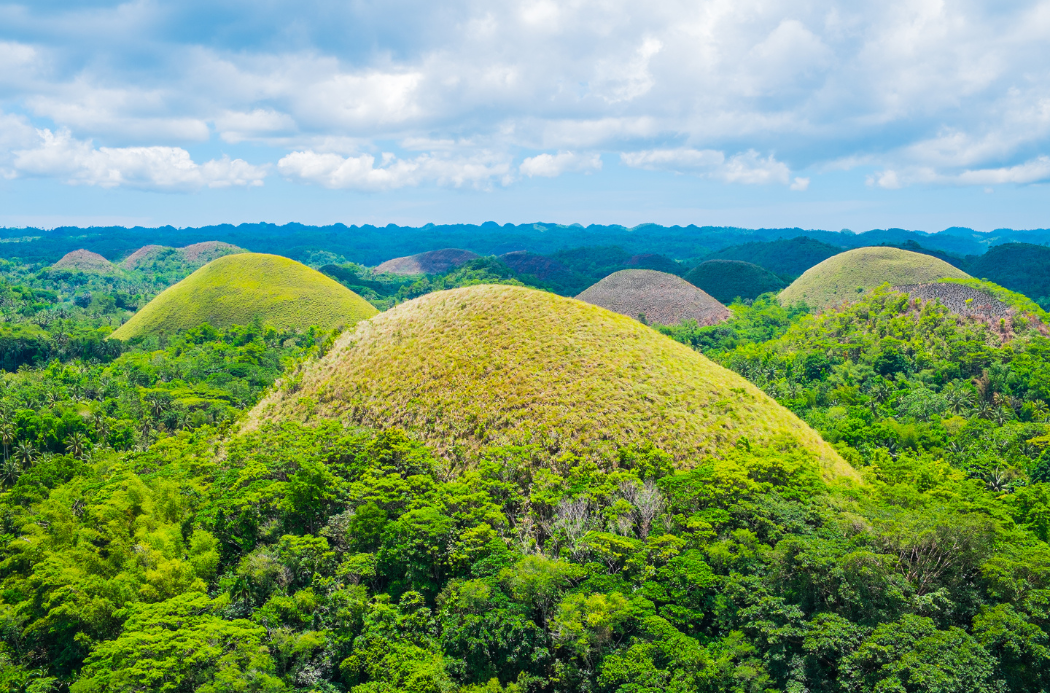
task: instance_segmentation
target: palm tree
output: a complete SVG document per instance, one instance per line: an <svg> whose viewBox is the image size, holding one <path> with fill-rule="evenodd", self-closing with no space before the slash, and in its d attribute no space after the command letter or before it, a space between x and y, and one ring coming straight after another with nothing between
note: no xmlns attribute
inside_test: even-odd
<svg viewBox="0 0 1050 693"><path fill-rule="evenodd" d="M22 470L19 464L13 459L6 459L2 465L0 465L0 477L3 481L12 486L16 483L21 474Z"/></svg>
<svg viewBox="0 0 1050 693"><path fill-rule="evenodd" d="M89 441L82 432L76 431L69 435L66 440L66 450L68 454L78 459L83 457L89 445Z"/></svg>
<svg viewBox="0 0 1050 693"><path fill-rule="evenodd" d="M16 433L16 429L13 423L9 419L5 418L0 421L0 441L2 441L5 463L9 458L9 448L15 437Z"/></svg>
<svg viewBox="0 0 1050 693"><path fill-rule="evenodd" d="M27 441L21 441L15 448L14 459L24 468L29 467L37 456L37 452L33 445Z"/></svg>

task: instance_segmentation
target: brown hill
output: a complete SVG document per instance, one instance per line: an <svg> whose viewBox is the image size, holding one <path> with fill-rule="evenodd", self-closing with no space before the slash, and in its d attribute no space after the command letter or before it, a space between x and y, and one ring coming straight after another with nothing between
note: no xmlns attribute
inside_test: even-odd
<svg viewBox="0 0 1050 693"><path fill-rule="evenodd" d="M111 262L101 255L84 249L78 249L68 253L52 266L53 269L60 269L85 272L108 273L112 272L117 268Z"/></svg>
<svg viewBox="0 0 1050 693"><path fill-rule="evenodd" d="M379 274L385 273L401 275L428 274L438 274L460 266L480 256L470 251L450 248L426 252L410 256L395 258L382 263L373 270Z"/></svg>
<svg viewBox="0 0 1050 693"><path fill-rule="evenodd" d="M148 245L138 249L123 260L122 265L125 269L133 270L143 268L151 262L160 258L164 255L171 253L176 254L181 261L191 268L199 267L219 257L234 253L246 252L243 248L227 243L218 241L207 241L179 248L157 245Z"/></svg>
<svg viewBox="0 0 1050 693"><path fill-rule="evenodd" d="M621 270L603 279L578 295L577 299L635 318L643 316L646 322L667 325L675 325L687 320L695 320L701 325L713 325L725 321L731 315L727 308L704 291L675 275L651 270Z"/></svg>
<svg viewBox="0 0 1050 693"><path fill-rule="evenodd" d="M1000 319L1010 318L1013 312L1008 305L988 293L972 287L951 282L930 283L895 286L894 289L908 294L912 297L927 301L937 300L949 310L958 315L996 322Z"/></svg>

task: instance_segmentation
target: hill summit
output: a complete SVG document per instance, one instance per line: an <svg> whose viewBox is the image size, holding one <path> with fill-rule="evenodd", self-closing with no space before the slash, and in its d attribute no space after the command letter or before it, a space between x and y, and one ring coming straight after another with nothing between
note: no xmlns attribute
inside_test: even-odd
<svg viewBox="0 0 1050 693"><path fill-rule="evenodd" d="M804 302L810 306L821 310L854 301L867 291L885 283L893 285L910 285L930 283L946 278L967 279L970 275L937 258L927 255L890 247L867 247L853 250L834 256L811 268L779 294L780 301L785 304Z"/></svg>
<svg viewBox="0 0 1050 693"><path fill-rule="evenodd" d="M389 310L343 334L325 358L305 365L251 412L248 429L274 419L330 419L377 428L402 427L419 436L453 464L467 463L490 445L532 445L553 456L568 452L588 458L615 459L620 447L653 444L671 455L680 466L691 466L745 439L751 444L795 443L815 454L828 476L857 474L811 428L743 378L690 349L625 316L583 302L532 289L503 285L481 285L429 294Z"/></svg>
<svg viewBox="0 0 1050 693"><path fill-rule="evenodd" d="M269 254L239 253L224 256L212 261L156 297L113 334L114 338L125 340L150 334L167 334L195 327L206 322L219 329L235 324L247 324L257 317L278 328L305 328L312 325L327 329L352 325L377 313L376 309L359 296L323 274L290 259Z"/></svg>
<svg viewBox="0 0 1050 693"><path fill-rule="evenodd" d="M685 275L685 279L724 303L731 303L735 298L754 299L764 293L783 289L787 285L779 277L761 266L748 262L736 260L715 259L702 262Z"/></svg>
<svg viewBox="0 0 1050 693"><path fill-rule="evenodd" d="M437 274L459 267L480 256L475 253L465 250L450 248L426 252L410 256L395 258L382 263L374 269L377 274L387 273L400 275Z"/></svg>
<svg viewBox="0 0 1050 693"><path fill-rule="evenodd" d="M702 290L679 277L668 273L645 269L620 270L596 283L577 296L578 300L593 304L633 318L642 318L649 323L668 325L676 325L686 320L695 320L702 326L717 324L726 320L730 314L727 308Z"/></svg>
<svg viewBox="0 0 1050 693"><path fill-rule="evenodd" d="M65 255L51 267L55 269L59 269L85 272L110 273L115 270L116 266L100 254L83 249L79 249L70 252Z"/></svg>

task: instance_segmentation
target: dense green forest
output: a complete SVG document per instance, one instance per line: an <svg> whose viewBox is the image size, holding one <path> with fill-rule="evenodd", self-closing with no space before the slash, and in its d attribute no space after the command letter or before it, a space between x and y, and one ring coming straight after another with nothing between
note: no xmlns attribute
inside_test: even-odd
<svg viewBox="0 0 1050 693"><path fill-rule="evenodd" d="M405 431L273 421L245 431L237 423L281 375L329 350L334 334L278 332L261 321L220 331L204 325L167 340L106 341L109 332L177 276L120 277L56 272L11 262L3 267L0 396L0 686L9 691L320 691L458 693L723 691L756 692L1044 691L1050 689L1050 341L1041 310L1001 291L1022 310L999 322L957 318L945 308L883 288L842 310L815 315L804 306L781 307L770 295L732 307L733 317L721 325L658 328L751 380L818 430L863 475L863 484L826 481L808 453L783 445L760 447L744 439L719 455L676 465L653 445L625 448L601 463L528 446L489 448L466 470L456 469ZM447 287L522 280L496 258L481 258L438 278L380 278L341 262L338 279L382 307Z"/></svg>

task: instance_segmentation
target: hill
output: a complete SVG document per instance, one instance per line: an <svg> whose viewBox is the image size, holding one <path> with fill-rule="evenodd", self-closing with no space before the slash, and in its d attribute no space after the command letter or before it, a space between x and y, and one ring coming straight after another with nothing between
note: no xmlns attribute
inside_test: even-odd
<svg viewBox="0 0 1050 693"><path fill-rule="evenodd" d="M734 260L752 263L776 274L792 278L799 276L808 269L833 256L845 251L844 248L807 237L799 237L762 242L752 242L728 247L707 255L705 260Z"/></svg>
<svg viewBox="0 0 1050 693"><path fill-rule="evenodd" d="M298 329L314 325L326 329L353 324L378 312L362 298L323 274L287 258L266 254L240 253L221 257L209 263L156 297L113 334L114 338L126 340L151 334L170 334L206 323L220 329L235 324L247 324L257 317L276 327Z"/></svg>
<svg viewBox="0 0 1050 693"><path fill-rule="evenodd" d="M52 266L52 269L86 272L103 273L111 273L116 270L116 266L101 255L84 249L78 249L68 253Z"/></svg>
<svg viewBox="0 0 1050 693"><path fill-rule="evenodd" d="M578 295L576 299L650 323L664 325L676 325L688 320L695 320L702 326L715 324L725 321L730 314L727 308L703 291L675 275L651 270L640 269L636 270L622 270L606 277Z"/></svg>
<svg viewBox="0 0 1050 693"><path fill-rule="evenodd" d="M575 294L591 283L588 278L576 273L560 262L550 257L526 251L516 251L500 255L499 259L517 274L531 276L542 282L551 286L556 292L564 294Z"/></svg>
<svg viewBox="0 0 1050 693"><path fill-rule="evenodd" d="M854 301L868 290L886 283L893 285L923 284L946 278L969 278L966 273L935 257L890 247L869 247L856 249L832 257L807 271L779 294L781 302L787 304L803 302L812 307L822 309Z"/></svg>
<svg viewBox="0 0 1050 693"><path fill-rule="evenodd" d="M923 301L938 301L953 314L980 319L991 322L1009 318L1013 312L1008 305L988 292L976 287L950 282L932 282L934 283L894 286L894 290L906 293L913 298L917 298Z"/></svg>
<svg viewBox="0 0 1050 693"><path fill-rule="evenodd" d="M695 466L704 456L720 453L745 436L752 443L792 440L819 457L827 474L852 476L856 473L806 425L744 379L632 319L580 301L522 287L483 285L429 294L389 310L345 333L323 360L305 366L251 412L248 428L273 420L335 419L376 428L402 427L419 436L453 464L468 462L489 445L533 445L550 457L569 452L592 458L614 459L621 446L655 444L683 466Z"/></svg>
<svg viewBox="0 0 1050 693"><path fill-rule="evenodd" d="M1021 293L1043 304L1050 300L1050 247L1025 243L1008 243L991 247L984 255L973 259L969 265L970 275L991 281L1013 291Z"/></svg>
<svg viewBox="0 0 1050 693"><path fill-rule="evenodd" d="M182 248L175 248L159 245L148 245L134 251L123 260L121 265L124 269L144 271L158 268L158 263L167 265L180 264L195 267L201 266L219 257L232 253L247 252L242 248L228 243L217 241L209 241L192 244Z"/></svg>
<svg viewBox="0 0 1050 693"><path fill-rule="evenodd" d="M479 257L476 253L466 250L447 248L389 260L382 263L375 268L375 273L379 274L386 273L401 275L434 274L439 274L461 266L469 261Z"/></svg>
<svg viewBox="0 0 1050 693"><path fill-rule="evenodd" d="M705 291L724 303L730 303L736 298L753 299L766 292L781 291L787 284L770 271L755 264L736 260L709 260L700 264L685 275L685 280Z"/></svg>

